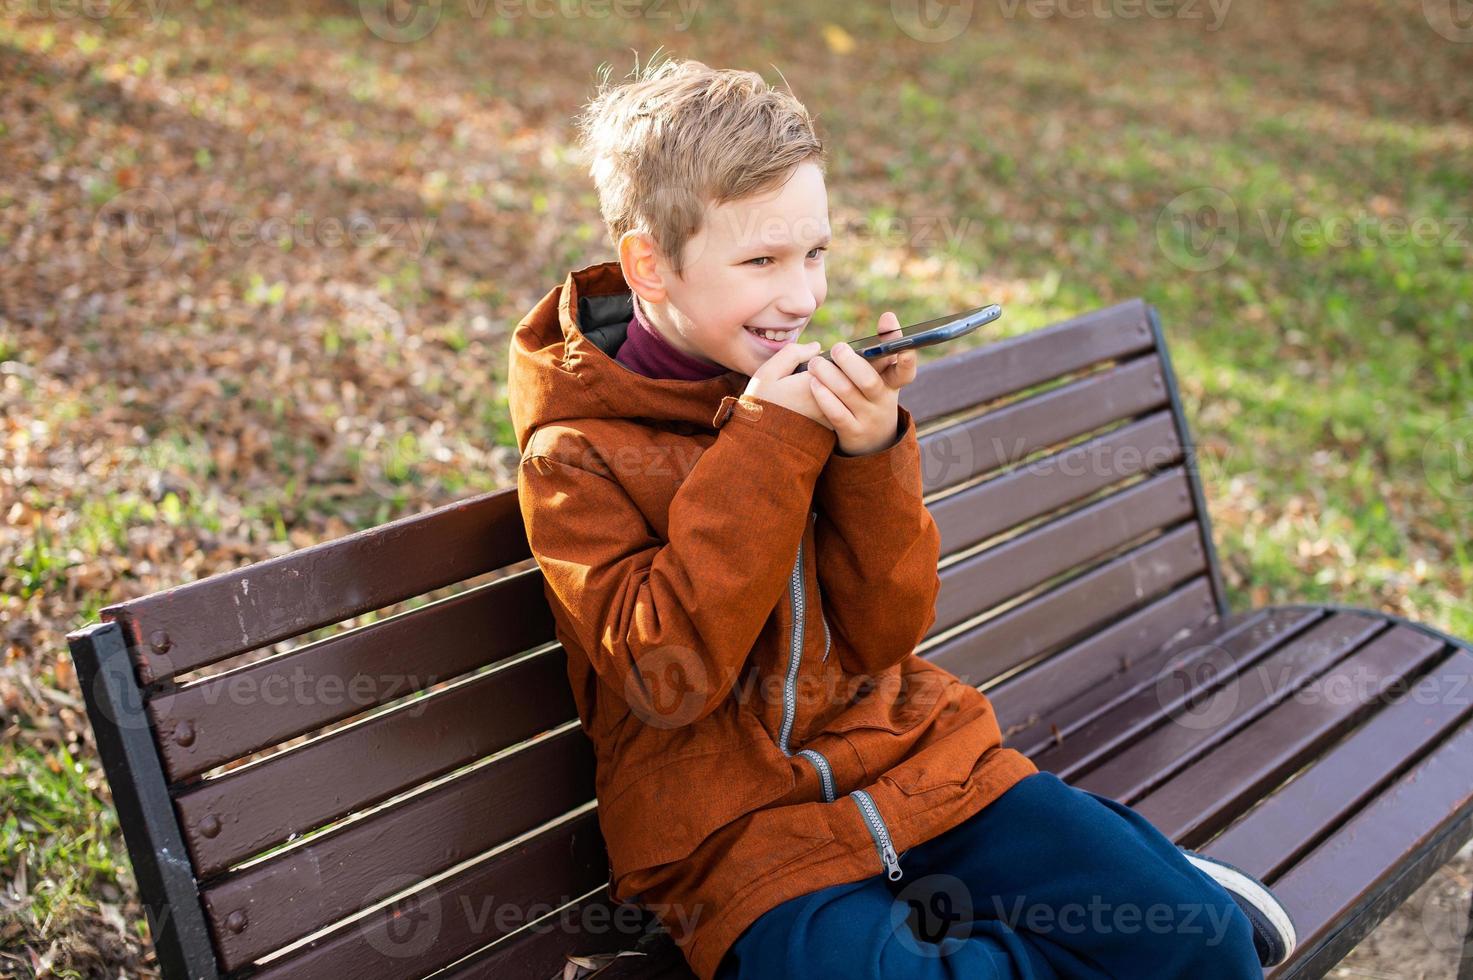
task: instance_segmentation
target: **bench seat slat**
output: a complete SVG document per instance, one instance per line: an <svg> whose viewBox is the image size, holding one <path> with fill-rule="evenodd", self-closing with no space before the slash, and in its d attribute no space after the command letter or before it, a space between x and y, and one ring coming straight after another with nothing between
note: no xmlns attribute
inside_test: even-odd
<svg viewBox="0 0 1473 980"><path fill-rule="evenodd" d="M363 896L381 882L411 875L435 874L593 801L595 760L589 741L577 729L571 729L463 774L417 796L228 876L203 890L205 908L227 969L232 969L286 945L362 908ZM248 927L233 933L226 925L236 913L246 915ZM566 835L565 827L548 832Z"/></svg>
<svg viewBox="0 0 1473 980"><path fill-rule="evenodd" d="M1264 880L1275 879L1329 827L1340 825L1411 759L1416 759L1470 720L1470 697L1466 683L1473 670L1473 653L1457 648L1420 681L1443 695L1427 699L1411 694L1384 706L1292 780L1269 794L1248 818L1231 825L1212 839L1213 853L1235 864L1258 867ZM1215 754L1179 777L1180 789L1169 782L1158 794L1143 801L1143 813L1155 813L1166 825L1190 834L1195 819L1177 801L1191 786L1219 779ZM1242 752L1254 752L1259 741L1276 737L1278 733L1268 726L1260 733L1256 727L1243 735ZM1236 746L1223 746L1231 767ZM1410 645L1409 630L1398 629L1395 634Z"/></svg>
<svg viewBox="0 0 1473 980"><path fill-rule="evenodd" d="M170 781L179 782L279 743L553 640L553 620L545 599L541 571L533 568L413 610L320 640L301 648L154 698L148 705Z"/></svg>
<svg viewBox="0 0 1473 980"><path fill-rule="evenodd" d="M566 657L559 646L366 720L185 790L175 798L182 828L202 879L277 844L392 797L402 791L565 723L577 713L566 679Z"/></svg>
<svg viewBox="0 0 1473 980"><path fill-rule="evenodd" d="M1227 724L1232 716L1218 708L1235 709L1245 686L1252 684L1254 672L1265 669L1259 663L1272 655L1293 655L1297 649L1290 645L1298 640L1309 646L1326 636L1339 637L1333 626L1324 625L1306 632L1283 629L1246 629L1226 631L1174 654L1159 670L1142 677L1134 691L1091 719L1064 731L1062 743L1043 754L1050 768L1079 775L1123 751L1122 746L1156 729L1197 728ZM1180 713L1188 697L1210 689L1214 683L1225 683L1225 691L1213 694L1215 719ZM1315 617L1302 612L1283 614L1308 625ZM1377 628L1368 622L1360 630Z"/></svg>
<svg viewBox="0 0 1473 980"><path fill-rule="evenodd" d="M1315 680L1314 684L1279 705L1184 772L1135 804L1136 808L1177 841L1191 845L1198 844L1319 754L1359 722L1364 732L1367 712L1375 711L1376 700L1408 676L1418 672L1447 647L1438 640L1415 630L1392 628ZM1446 707L1440 720L1436 710L1415 704L1411 714L1384 707L1379 713L1379 729L1390 744L1407 749L1439 728L1438 721L1452 727L1459 717ZM1334 824L1323 815L1328 798L1319 798L1305 810L1326 827ZM1375 785L1376 767L1364 759L1359 776L1368 791Z"/></svg>
<svg viewBox="0 0 1473 980"><path fill-rule="evenodd" d="M1103 427L1165 406L1169 404L1160 357L1152 354L1095 373L972 418L918 436L924 492L930 493L984 474L1021 459L1032 452L1072 440Z"/></svg>
<svg viewBox="0 0 1473 980"><path fill-rule="evenodd" d="M1373 616L1338 613L1251 665L1234 665L1227 658L1214 657L1211 671L1195 670L1189 678L1174 678L1155 716L1157 723L1142 725L1139 714L1121 712L1116 729L1102 731L1097 737L1104 746L1114 746L1094 768L1065 766L1060 775L1076 786L1130 804L1241 728L1252 723L1279 700L1289 695L1296 684L1322 671L1369 640L1384 628L1384 622ZM1204 714L1175 717L1183 705L1211 690ZM1038 762L1050 765L1048 752Z"/></svg>
<svg viewBox="0 0 1473 980"><path fill-rule="evenodd" d="M1251 645L1275 642L1277 637L1299 631L1318 617L1312 612L1300 610L1238 614L1201 625L1175 643L1116 645L1107 654L1094 638L1052 658L1022 677L1026 680L1037 673L1029 688L1037 689L1031 699L1035 721L1012 735L1012 745L1032 757L1053 745L1080 744L1074 734L1150 686L1168 665L1190 657L1200 647L1244 639ZM997 693L1004 701L1029 694L1029 689L1011 688ZM1126 665L1107 676L1100 674L1099 665L1126 661Z"/></svg>
<svg viewBox="0 0 1473 980"><path fill-rule="evenodd" d="M1269 978L1322 976L1378 922L1402 903L1433 871L1451 859L1473 831L1473 741L1473 722L1469 722L1377 795L1329 838L1277 879L1267 882L1294 917L1301 951L1293 961L1267 972ZM1211 842L1202 853L1216 856ZM1252 813L1246 820L1257 823Z"/></svg>
<svg viewBox="0 0 1473 980"><path fill-rule="evenodd" d="M1204 570L1200 535L1194 526L1186 526L1160 536L1054 588L1013 607L971 629L960 632L924 650L922 655L967 681L978 685L1025 663L1056 643L1071 639L1092 624L1128 610L1189 579ZM1060 614L1065 610L1081 610L1079 619ZM1201 610L1204 617L1212 610Z"/></svg>

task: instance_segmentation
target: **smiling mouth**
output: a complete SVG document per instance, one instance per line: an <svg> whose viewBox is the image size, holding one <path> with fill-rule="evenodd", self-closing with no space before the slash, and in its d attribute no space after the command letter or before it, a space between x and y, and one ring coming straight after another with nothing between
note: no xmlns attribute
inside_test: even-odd
<svg viewBox="0 0 1473 980"><path fill-rule="evenodd" d="M749 326L743 326L747 331L762 339L774 342L781 343L795 338L799 331L799 327L786 330L772 330L756 328Z"/></svg>

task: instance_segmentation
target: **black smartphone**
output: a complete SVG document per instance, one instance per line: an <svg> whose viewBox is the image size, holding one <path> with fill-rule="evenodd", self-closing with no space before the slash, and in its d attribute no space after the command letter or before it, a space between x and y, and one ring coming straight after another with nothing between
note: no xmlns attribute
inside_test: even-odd
<svg viewBox="0 0 1473 980"><path fill-rule="evenodd" d="M957 338L999 318L1002 312L1000 305L993 304L958 313L951 314L901 328L897 337L894 330L883 337L876 335L848 342L855 352L870 360L905 350L922 348ZM799 364L794 373L807 370L807 362ZM831 352L825 351L819 355L832 361Z"/></svg>

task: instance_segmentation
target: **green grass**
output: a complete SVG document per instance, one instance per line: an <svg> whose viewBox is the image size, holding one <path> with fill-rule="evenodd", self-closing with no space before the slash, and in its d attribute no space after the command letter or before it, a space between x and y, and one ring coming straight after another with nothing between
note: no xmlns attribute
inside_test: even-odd
<svg viewBox="0 0 1473 980"><path fill-rule="evenodd" d="M114 808L104 805L88 785L89 766L76 759L63 746L47 753L8 741L0 745L0 797L7 801L0 829L0 862L14 870L24 860L31 902L19 912L38 933L45 935L85 910L97 911L97 895L102 884L117 881L127 868ZM137 936L146 936L144 923L138 922ZM58 976L84 977L80 972L62 972Z"/></svg>

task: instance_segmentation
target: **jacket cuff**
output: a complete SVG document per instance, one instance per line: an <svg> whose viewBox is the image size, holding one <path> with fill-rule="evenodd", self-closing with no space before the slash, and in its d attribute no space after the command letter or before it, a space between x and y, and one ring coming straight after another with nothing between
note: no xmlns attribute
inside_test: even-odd
<svg viewBox="0 0 1473 980"><path fill-rule="evenodd" d="M906 490L918 496L922 495L919 448L914 422L910 412L903 406L897 406L899 437L889 447L859 456L848 456L835 452L827 462L820 477L820 488L833 492L890 480L898 481Z"/></svg>
<svg viewBox="0 0 1473 980"><path fill-rule="evenodd" d="M748 425L799 450L821 464L830 459L837 440L835 431L801 413L757 396L743 394L723 397L711 424L719 430L729 422L740 425Z"/></svg>

